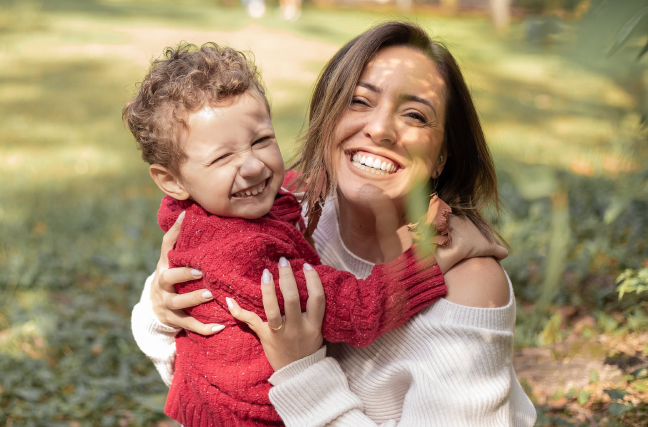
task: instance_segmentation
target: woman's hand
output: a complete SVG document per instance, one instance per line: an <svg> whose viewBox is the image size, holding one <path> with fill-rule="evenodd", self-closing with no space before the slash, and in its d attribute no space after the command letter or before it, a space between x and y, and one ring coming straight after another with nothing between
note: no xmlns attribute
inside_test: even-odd
<svg viewBox="0 0 648 427"><path fill-rule="evenodd" d="M450 215L449 221L450 233L452 237L451 244L442 247L438 247L435 256L438 264L444 274L463 259L479 257L492 257L498 260L502 260L508 256L508 250L500 245L487 239L469 219Z"/></svg>
<svg viewBox="0 0 648 427"><path fill-rule="evenodd" d="M249 311L242 309L232 298L227 298L227 304L233 317L248 324L251 329L257 334L263 346L267 358L274 371L278 370L317 351L323 344L321 329L325 307L325 296L321 281L317 272L309 264L304 264L304 272L307 284L308 296L306 307L306 312L302 313L298 291L292 270L289 264L282 258L279 263L279 286L284 299L284 317L280 313L274 282L272 276L268 270L264 270L261 284L264 308L268 322L263 322L259 316Z"/></svg>
<svg viewBox="0 0 648 427"><path fill-rule="evenodd" d="M204 324L185 313L183 309L195 306L213 299L211 292L206 289L198 290L184 294L177 294L174 287L175 283L180 283L201 278L203 272L186 267L169 269L168 260L168 253L173 247L177 241L184 216L184 211L173 226L168 230L163 239L160 257L151 286L151 298L153 310L159 321L165 325L189 330L204 335L210 335L221 331L225 326L216 324Z"/></svg>

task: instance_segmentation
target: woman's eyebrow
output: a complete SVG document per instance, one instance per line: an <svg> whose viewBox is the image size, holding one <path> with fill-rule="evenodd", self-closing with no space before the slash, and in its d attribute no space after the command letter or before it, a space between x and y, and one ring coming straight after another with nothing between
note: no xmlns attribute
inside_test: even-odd
<svg viewBox="0 0 648 427"><path fill-rule="evenodd" d="M365 82L359 81L356 86L360 86L365 88L371 91L379 94L382 93L382 90L376 86L372 84Z"/></svg>
<svg viewBox="0 0 648 427"><path fill-rule="evenodd" d="M399 96L399 98L405 101L409 101L418 102L428 106L432 109L436 117L437 113L435 107L433 106L431 102L424 98L419 97L419 96L408 94L404 94Z"/></svg>

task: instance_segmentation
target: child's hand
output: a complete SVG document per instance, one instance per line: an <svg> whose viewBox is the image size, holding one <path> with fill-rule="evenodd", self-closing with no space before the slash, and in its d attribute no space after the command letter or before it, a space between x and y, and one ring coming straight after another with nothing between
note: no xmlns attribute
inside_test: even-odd
<svg viewBox="0 0 648 427"><path fill-rule="evenodd" d="M221 331L225 326L216 324L204 324L186 314L184 308L192 307L214 299L207 289L199 290L180 295L175 292L174 284L202 278L202 272L189 268L177 268L169 269L168 262L168 253L176 243L184 216L184 212L164 236L161 250L161 254L151 286L150 294L153 311L160 322L168 326L185 329L204 335L211 335Z"/></svg>
<svg viewBox="0 0 648 427"><path fill-rule="evenodd" d="M500 261L508 256L508 250L496 243L488 240L469 219L451 215L449 220L450 232L452 238L450 244L438 247L435 256L438 264L444 274L463 259L479 257L493 257Z"/></svg>

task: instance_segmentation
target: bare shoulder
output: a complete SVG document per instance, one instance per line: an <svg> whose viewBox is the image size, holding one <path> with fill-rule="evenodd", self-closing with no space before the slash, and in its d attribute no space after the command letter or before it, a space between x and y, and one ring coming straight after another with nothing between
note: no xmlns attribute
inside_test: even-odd
<svg viewBox="0 0 648 427"><path fill-rule="evenodd" d="M457 264L444 275L448 292L446 298L449 302L472 307L484 307L488 308L501 307L507 305L510 299L510 292L507 278L503 269L495 259L490 257L479 257L466 259Z"/></svg>

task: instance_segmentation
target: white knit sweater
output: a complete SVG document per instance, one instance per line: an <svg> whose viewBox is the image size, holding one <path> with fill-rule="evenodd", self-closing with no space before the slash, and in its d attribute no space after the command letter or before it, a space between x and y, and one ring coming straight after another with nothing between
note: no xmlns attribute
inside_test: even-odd
<svg viewBox="0 0 648 427"><path fill-rule="evenodd" d="M506 306L498 308L477 308L458 305L442 299L418 314L403 326L384 335L367 348L360 349L341 344L330 344L312 355L275 372L270 381L273 385L269 398L288 427L320 426L324 425L357 427L372 426L445 426L533 426L536 418L535 409L519 384L512 365L513 333L515 318L515 302L511 287L511 299ZM133 333L139 346L151 358L166 384L172 381L175 352L174 336L177 331L158 322L152 310L149 294L151 276L147 281L141 300L134 309L132 319ZM359 278L366 278L374 265L359 258L347 250L340 237L334 203L327 203L313 237L322 262L337 269L351 272Z"/></svg>

